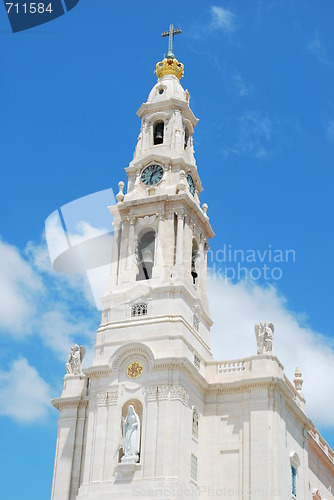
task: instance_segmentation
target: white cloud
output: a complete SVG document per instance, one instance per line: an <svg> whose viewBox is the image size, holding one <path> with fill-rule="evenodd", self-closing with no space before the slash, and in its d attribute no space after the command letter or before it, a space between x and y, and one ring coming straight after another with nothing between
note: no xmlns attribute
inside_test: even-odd
<svg viewBox="0 0 334 500"><path fill-rule="evenodd" d="M51 391L49 386L39 375L36 369L29 365L28 361L24 358L19 358L13 362L11 370L7 372L0 370L0 414L13 418L20 422L31 423L44 418L47 414L50 408Z"/></svg>
<svg viewBox="0 0 334 500"><path fill-rule="evenodd" d="M272 119L258 111L250 110L245 112L242 116L237 119L235 125L238 131L234 136L237 138L233 145L224 148L224 155L235 154L241 156L245 155L257 158L262 158L266 156L271 146L273 123Z"/></svg>
<svg viewBox="0 0 334 500"><path fill-rule="evenodd" d="M1 256L0 263L0 328L9 330L18 337L30 332L30 328L29 324L34 314L36 297L43 292L43 286L42 281L38 275L20 255L18 250L14 247L0 240L0 252Z"/></svg>
<svg viewBox="0 0 334 500"><path fill-rule="evenodd" d="M261 159L276 152L284 145L285 147L289 146L296 135L300 133L300 128L298 120L293 117L280 118L276 116L270 116L258 110L247 110L241 116L226 118L225 130L233 130L233 134L230 138L226 137L227 144L223 146L222 152L225 157L230 155L245 156Z"/></svg>
<svg viewBox="0 0 334 500"><path fill-rule="evenodd" d="M334 120L329 120L325 126L325 132L328 138L331 142L334 141Z"/></svg>
<svg viewBox="0 0 334 500"><path fill-rule="evenodd" d="M58 308L58 310L49 311L41 315L38 323L39 331L39 335L44 345L49 348L61 358L65 361L68 355L70 346L85 338L92 342L97 325L93 325L87 321L80 320L72 321L69 317L69 312L65 309Z"/></svg>
<svg viewBox="0 0 334 500"><path fill-rule="evenodd" d="M332 62L330 60L328 56L326 47L320 39L319 34L320 33L316 32L310 41L307 46L307 50L313 55L315 56L319 63L320 63L327 66L332 66Z"/></svg>
<svg viewBox="0 0 334 500"><path fill-rule="evenodd" d="M94 337L93 333L97 325L90 303L88 299L91 294L82 276L67 275L53 271L47 253L45 243L37 244L29 242L24 255L19 253L18 249L0 240L0 250L2 258L0 264L0 333L10 338L23 340L29 336L36 335L46 347L63 359L65 359L71 344L82 341L86 338L89 344L93 342ZM90 316L87 320L87 312Z"/></svg>
<svg viewBox="0 0 334 500"><path fill-rule="evenodd" d="M81 220L76 224L74 232L69 234L70 239L72 245L76 245L90 239L92 239L105 234L110 231L106 228L100 228L94 227L86 221Z"/></svg>
<svg viewBox="0 0 334 500"><path fill-rule="evenodd" d="M235 29L235 23L236 15L229 10L220 6L211 6L211 17L212 15L211 26L212 28L221 30L228 34L232 33Z"/></svg>
<svg viewBox="0 0 334 500"><path fill-rule="evenodd" d="M331 347L330 339L314 331L302 321L303 316L289 311L286 299L272 286L263 287L242 282L235 284L219 279L210 279L208 285L211 315L215 323L212 330L211 343L215 359L237 359L256 354L256 343L254 329L254 324L263 320L267 322L273 322L275 327L274 352L285 367L285 372L292 382L295 368L299 366L302 370L304 382L303 391L307 401L306 406L307 415L314 420L315 425L333 427L334 400L327 395L332 393L332 385L334 378L334 351Z"/></svg>
<svg viewBox="0 0 334 500"><path fill-rule="evenodd" d="M237 93L240 97L243 97L248 95L252 92L253 88L245 82L245 81L238 72L235 72L232 76L231 78L234 85L234 87Z"/></svg>

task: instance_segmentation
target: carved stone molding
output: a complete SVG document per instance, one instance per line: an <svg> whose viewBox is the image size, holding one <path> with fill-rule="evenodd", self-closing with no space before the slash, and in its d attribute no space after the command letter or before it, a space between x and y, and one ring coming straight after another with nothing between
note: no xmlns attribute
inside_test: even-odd
<svg viewBox="0 0 334 500"><path fill-rule="evenodd" d="M158 386L158 393L159 399L167 399L170 391L170 387L167 385L161 385L163 386Z"/></svg>
<svg viewBox="0 0 334 500"><path fill-rule="evenodd" d="M148 401L154 401L157 399L158 393L158 387L154 386L153 386L145 389L145 394Z"/></svg>
<svg viewBox="0 0 334 500"><path fill-rule="evenodd" d="M136 217L132 215L130 216L128 216L126 220L127 220L127 223L128 221L130 225L134 225L136 220Z"/></svg>
<svg viewBox="0 0 334 500"><path fill-rule="evenodd" d="M107 396L108 404L111 405L116 405L118 401L119 393L119 391L117 390L113 391L108 391Z"/></svg>
<svg viewBox="0 0 334 500"><path fill-rule="evenodd" d="M106 392L102 392L102 391L94 394L94 398L97 404L97 406L105 406L107 401L107 398L108 396Z"/></svg>
<svg viewBox="0 0 334 500"><path fill-rule="evenodd" d="M170 392L170 399L173 400L180 400L183 404L187 405L188 403L189 398L189 394L186 389L182 386L180 385L176 385L178 386L172 386Z"/></svg>
<svg viewBox="0 0 334 500"><path fill-rule="evenodd" d="M161 211L156 213L156 217L157 217L159 221L164 221L165 219L165 211L163 210Z"/></svg>
<svg viewBox="0 0 334 500"><path fill-rule="evenodd" d="M140 355L147 361L148 365L152 365L154 361L154 357L152 351L147 347L142 344L138 344L134 343L127 346L121 347L116 355L112 364L112 371L117 371L127 357L131 357L129 356L135 357Z"/></svg>
<svg viewBox="0 0 334 500"><path fill-rule="evenodd" d="M154 401L158 399L161 400L167 399L174 400L180 400L183 404L187 405L189 398L189 394L187 390L183 386L179 385L175 386L163 385L158 386L152 386L145 389L145 393L148 401Z"/></svg>
<svg viewBox="0 0 334 500"><path fill-rule="evenodd" d="M150 215L152 216L139 217L138 220L138 224L142 226L149 225L153 225L156 221L156 215Z"/></svg>
<svg viewBox="0 0 334 500"><path fill-rule="evenodd" d="M59 410L78 407L76 408L84 407L88 406L89 401L88 399L82 400L63 400L63 402L60 398L56 400L52 400L52 405Z"/></svg>

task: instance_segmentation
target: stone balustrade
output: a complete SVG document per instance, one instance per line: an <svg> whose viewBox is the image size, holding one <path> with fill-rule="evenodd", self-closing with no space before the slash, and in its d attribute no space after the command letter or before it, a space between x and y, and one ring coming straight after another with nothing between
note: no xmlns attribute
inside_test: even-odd
<svg viewBox="0 0 334 500"><path fill-rule="evenodd" d="M334 451L330 448L328 444L322 437L316 428L314 428L309 430L309 434L316 443L333 464L334 464Z"/></svg>
<svg viewBox="0 0 334 500"><path fill-rule="evenodd" d="M247 366L247 369L249 369L249 363L248 363L244 360L229 360L231 361L218 362L217 365L217 374L223 374L233 372L238 372L245 371Z"/></svg>

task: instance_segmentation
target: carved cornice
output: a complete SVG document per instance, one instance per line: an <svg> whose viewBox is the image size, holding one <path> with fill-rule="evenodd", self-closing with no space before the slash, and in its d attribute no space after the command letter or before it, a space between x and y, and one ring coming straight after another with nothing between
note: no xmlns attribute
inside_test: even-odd
<svg viewBox="0 0 334 500"><path fill-rule="evenodd" d="M77 408L84 407L88 406L89 400L87 399L81 399L63 398L59 398L51 401L52 405L59 410L71 408Z"/></svg>
<svg viewBox="0 0 334 500"><path fill-rule="evenodd" d="M128 216L126 219L128 223L129 221L129 225L134 225L136 220L136 216L131 215L132 216Z"/></svg>
<svg viewBox="0 0 334 500"><path fill-rule="evenodd" d="M161 400L168 400L166 399L175 400L180 400L183 404L187 406L189 398L189 392L181 385L158 385L156 386L147 387L144 392L148 401L154 401L158 399Z"/></svg>
<svg viewBox="0 0 334 500"><path fill-rule="evenodd" d="M173 400L179 400L185 405L189 404L188 403L189 398L189 394L188 392L183 386L179 385L177 386L172 386L170 392L170 399Z"/></svg>
<svg viewBox="0 0 334 500"><path fill-rule="evenodd" d="M107 401L109 405L116 405L118 401L119 393L118 389L113 391L108 391L107 394Z"/></svg>
<svg viewBox="0 0 334 500"><path fill-rule="evenodd" d="M107 397L108 397L107 393L103 392L98 392L94 394L94 399L96 402L98 407L99 406L105 406L107 401Z"/></svg>
<svg viewBox="0 0 334 500"><path fill-rule="evenodd" d="M164 221L166 217L165 210L163 210L161 211L156 213L156 217L157 217L159 221Z"/></svg>

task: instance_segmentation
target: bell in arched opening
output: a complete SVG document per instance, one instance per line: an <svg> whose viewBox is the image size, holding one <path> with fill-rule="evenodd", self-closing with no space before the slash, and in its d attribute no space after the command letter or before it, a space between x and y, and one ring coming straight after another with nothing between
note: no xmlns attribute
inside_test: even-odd
<svg viewBox="0 0 334 500"><path fill-rule="evenodd" d="M138 272L136 280L138 281L152 278L152 272L154 264L155 242L155 231L149 231L142 236L139 241L138 248Z"/></svg>
<svg viewBox="0 0 334 500"><path fill-rule="evenodd" d="M164 125L163 121L159 121L154 124L153 132L154 144L155 145L162 144L164 139Z"/></svg>

